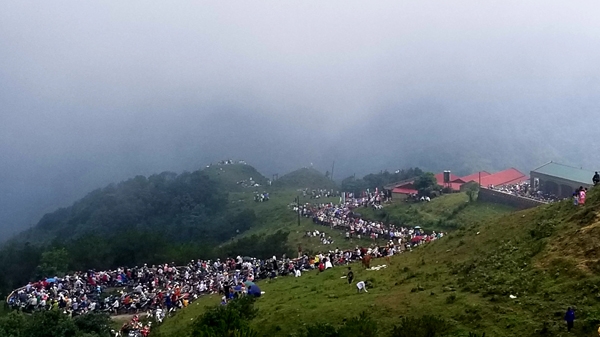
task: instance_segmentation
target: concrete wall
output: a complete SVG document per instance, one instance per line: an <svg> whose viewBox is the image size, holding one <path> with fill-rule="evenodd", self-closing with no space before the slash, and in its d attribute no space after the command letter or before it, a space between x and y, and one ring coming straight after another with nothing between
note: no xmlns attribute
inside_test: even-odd
<svg viewBox="0 0 600 337"><path fill-rule="evenodd" d="M520 210L524 209L533 208L542 205L546 204L543 202L527 198L513 195L505 193L498 191L491 190L486 188L480 188L478 196L478 200L485 202L497 203L509 206L514 207Z"/></svg>
<svg viewBox="0 0 600 337"><path fill-rule="evenodd" d="M400 193L392 193L392 200L397 201L402 201L407 199L408 197L408 195Z"/></svg>

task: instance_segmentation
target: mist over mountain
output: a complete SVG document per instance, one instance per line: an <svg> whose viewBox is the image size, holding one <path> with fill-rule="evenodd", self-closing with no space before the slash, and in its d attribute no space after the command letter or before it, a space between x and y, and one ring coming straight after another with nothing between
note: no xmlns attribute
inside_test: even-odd
<svg viewBox="0 0 600 337"><path fill-rule="evenodd" d="M139 1L94 4L69 1L56 1L45 3L7 2L0 5L0 236L4 238L36 222L45 213L70 204L93 189L136 176L169 171L192 171L226 158L245 160L268 177L311 165L325 173L335 160L334 178L417 166L427 170L449 169L461 173L512 166L527 171L552 159L594 170L600 161L595 129L600 99L600 49L597 2L560 3L543 1L486 3L385 1L374 5L356 1L335 1L321 4L268 2L241 4L184 2L155 4Z"/></svg>

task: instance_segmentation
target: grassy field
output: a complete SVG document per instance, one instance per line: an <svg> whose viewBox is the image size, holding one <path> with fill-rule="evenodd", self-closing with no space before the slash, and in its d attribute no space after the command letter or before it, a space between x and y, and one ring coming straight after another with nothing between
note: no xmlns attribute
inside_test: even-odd
<svg viewBox="0 0 600 337"><path fill-rule="evenodd" d="M452 325L446 336L468 336L469 332L484 333L488 336L598 336L596 330L600 324L600 223L597 212L600 202L600 193L593 190L585 206L576 208L567 201L530 210L500 215L490 215L483 209L491 207L491 214L502 210L483 204L467 207L454 217L476 218L441 240L393 258L391 265L379 271L368 271L356 264L352 265L357 280L365 280L370 284L369 293L356 294L355 285L349 285L341 278L346 270L341 266L319 274L315 272L306 273L300 278L280 278L271 282L261 282L261 289L267 293L256 304L260 314L250 324L264 336L287 336L295 334L307 324L323 322L339 325L345 320L367 310L378 322L381 334L385 335L403 317L416 317L426 314L440 316ZM167 321L158 329L157 333L173 336L184 334L188 323L203 312L203 308L219 301L214 297L207 297ZM569 305L576 309L575 331L568 335L562 316ZM433 202L417 210L440 216L454 213L435 207ZM385 261L375 261L376 266Z"/></svg>

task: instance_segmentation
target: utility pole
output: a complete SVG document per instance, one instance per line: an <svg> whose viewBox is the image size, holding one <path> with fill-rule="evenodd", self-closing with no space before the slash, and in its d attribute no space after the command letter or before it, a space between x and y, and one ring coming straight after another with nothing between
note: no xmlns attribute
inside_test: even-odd
<svg viewBox="0 0 600 337"><path fill-rule="evenodd" d="M297 216L298 226L300 226L300 198L298 194L297 199L298 214Z"/></svg>
<svg viewBox="0 0 600 337"><path fill-rule="evenodd" d="M331 173L330 177L333 182L333 175L334 171L335 161L333 161Z"/></svg>

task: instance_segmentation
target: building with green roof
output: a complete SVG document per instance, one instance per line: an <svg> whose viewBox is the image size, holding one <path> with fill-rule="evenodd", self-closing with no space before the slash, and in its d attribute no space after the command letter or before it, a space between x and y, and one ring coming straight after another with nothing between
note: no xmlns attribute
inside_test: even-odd
<svg viewBox="0 0 600 337"><path fill-rule="evenodd" d="M563 198L571 196L574 191L581 187L588 188L592 186L592 178L595 172L554 162L550 162L535 169L530 172L531 186L543 192Z"/></svg>

